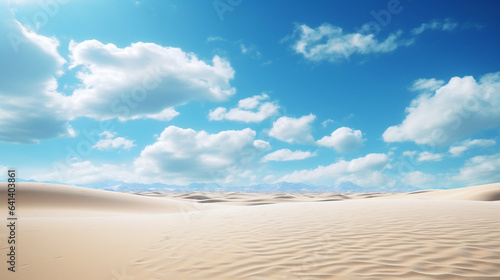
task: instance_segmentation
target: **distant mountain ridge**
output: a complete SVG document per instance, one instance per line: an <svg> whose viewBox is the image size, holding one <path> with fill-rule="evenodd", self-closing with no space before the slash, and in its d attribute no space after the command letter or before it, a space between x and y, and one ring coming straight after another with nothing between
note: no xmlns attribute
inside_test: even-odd
<svg viewBox="0 0 500 280"><path fill-rule="evenodd" d="M272 184L258 184L247 186L226 187L215 183L192 183L188 185L170 185L159 183L148 184L134 183L128 183L110 180L88 184L79 184L78 186L95 189L100 189L112 191L127 192L237 192L260 193L351 193L368 192L372 193L376 192L397 193L417 191L422 189L410 185L387 187L363 187L348 181L330 186L311 185L311 184L287 182L280 182ZM25 180L19 179L18 182L38 182L34 180ZM56 182L42 182L44 183L63 184Z"/></svg>

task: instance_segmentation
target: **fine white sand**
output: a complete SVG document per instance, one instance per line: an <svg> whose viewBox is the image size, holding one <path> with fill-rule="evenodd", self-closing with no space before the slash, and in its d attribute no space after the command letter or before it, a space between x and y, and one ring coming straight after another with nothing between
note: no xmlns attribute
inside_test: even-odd
<svg viewBox="0 0 500 280"><path fill-rule="evenodd" d="M144 193L139 195L118 193L74 187L35 183L17 183L16 273L7 271L7 201L6 183L0 186L0 215L4 224L0 228L0 279L39 280L79 280L240 279L371 279L500 279L500 184L495 184L451 190L438 190L404 194L291 194L203 193L166 194Z"/></svg>

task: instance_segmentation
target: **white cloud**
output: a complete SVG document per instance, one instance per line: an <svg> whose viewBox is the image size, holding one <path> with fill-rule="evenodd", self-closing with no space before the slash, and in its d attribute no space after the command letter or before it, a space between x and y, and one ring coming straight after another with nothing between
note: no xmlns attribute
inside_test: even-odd
<svg viewBox="0 0 500 280"><path fill-rule="evenodd" d="M294 32L294 37L299 36L298 40L293 45L295 52L304 55L305 58L314 61L318 61L327 60L331 62L347 59L354 54L387 53L391 52L399 47L411 44L411 41L406 41L400 40L401 32L393 33L388 36L384 41L378 41L373 34L363 34L366 32L343 33L342 28L324 23L316 28L311 28L305 24L297 25ZM366 31L366 28L361 29Z"/></svg>
<svg viewBox="0 0 500 280"><path fill-rule="evenodd" d="M393 142L413 141L418 144L426 144L437 145L449 143L474 134L479 131L500 126L500 79L500 72L483 75L478 82L471 76L453 78L445 85L436 90L434 94L426 93L422 94L411 102L410 106L406 109L407 115L401 124L387 128L383 135L384 142Z"/></svg>
<svg viewBox="0 0 500 280"><path fill-rule="evenodd" d="M210 134L204 131L197 131L190 129L185 129L169 125L161 134L155 143L146 147L134 163L136 171L139 175L149 176L163 182L184 184L199 181L222 181L232 174L242 173L242 168L252 162L256 162L258 156L270 149L269 143L261 140L254 140L256 132L250 129L222 131L216 134Z"/></svg>
<svg viewBox="0 0 500 280"><path fill-rule="evenodd" d="M419 27L415 28L411 31L412 34L417 35L421 34L422 33L427 30L432 30L449 31L453 30L458 27L458 23L454 22L451 18L447 18L444 20L433 20L429 22L421 24Z"/></svg>
<svg viewBox="0 0 500 280"><path fill-rule="evenodd" d="M411 90L416 91L434 91L440 88L445 82L441 80L437 80L434 78L429 79L425 79L421 78L421 79L416 80L411 88Z"/></svg>
<svg viewBox="0 0 500 280"><path fill-rule="evenodd" d="M332 132L331 136L325 136L321 139L317 141L317 144L323 146L333 148L340 153L347 153L359 149L363 144L365 140L362 136L362 132L359 130L354 130L350 128L346 127L341 127Z"/></svg>
<svg viewBox="0 0 500 280"><path fill-rule="evenodd" d="M274 152L268 154L263 157L262 162L277 161L292 161L306 159L315 156L315 154L308 151L302 151L298 150L296 151L292 151L288 149L281 149Z"/></svg>
<svg viewBox="0 0 500 280"><path fill-rule="evenodd" d="M105 131L99 135L102 136L106 139L101 139L91 148L101 150L106 150L122 148L126 150L130 150L134 146L133 141L134 140L129 140L122 137L116 137L115 139L116 134L108 131Z"/></svg>
<svg viewBox="0 0 500 280"><path fill-rule="evenodd" d="M426 151L420 153L417 159L417 161L441 161L442 159L442 155L428 152Z"/></svg>
<svg viewBox="0 0 500 280"><path fill-rule="evenodd" d="M384 154L372 154L374 153L348 161L342 160L339 161L327 166L319 166L315 169L303 170L295 171L282 177L276 181L300 182L329 185L346 181L350 181L361 186L383 186L388 180L382 172L383 170L388 164L390 160L388 156Z"/></svg>
<svg viewBox="0 0 500 280"><path fill-rule="evenodd" d="M153 183L150 178L138 176L133 172L133 167L125 165L114 165L110 164L96 165L89 161L78 161L67 164L65 163L57 163L52 166L53 168L52 172L46 172L32 175L32 178L39 181L51 181L62 182L66 184L76 185L81 184L89 184L108 180L117 181L121 181L129 183L135 182L148 183Z"/></svg>
<svg viewBox="0 0 500 280"><path fill-rule="evenodd" d="M262 94L260 95L256 95L252 97L246 98L243 99L238 102L238 107L242 109L254 109L259 105L261 101L269 99L269 96L266 94Z"/></svg>
<svg viewBox="0 0 500 280"><path fill-rule="evenodd" d="M297 25L292 36L285 37L282 41L286 41L292 38L299 38L293 43L294 52L304 55L305 58L314 61L321 61L326 60L332 62L350 58L353 54L365 55L373 53L389 53L401 47L406 47L412 45L415 41L417 36L428 30L452 31L460 25L449 18L442 20L434 20L422 24L418 27L411 30L412 37L405 39L401 39L403 31L399 31L389 34L385 40L378 40L374 37L381 29L377 27L375 31L371 23L363 25L357 32L345 33L341 27L335 26L325 22L316 28L312 28L305 24ZM481 28L477 25L474 25L475 28Z"/></svg>
<svg viewBox="0 0 500 280"><path fill-rule="evenodd" d="M253 142L253 146L259 151L267 151L271 149L271 147L269 143L265 141L261 140L258 139Z"/></svg>
<svg viewBox="0 0 500 280"><path fill-rule="evenodd" d="M432 186L428 184L434 182L435 182L436 179L434 175L430 174L427 174L420 171L415 171L413 172L406 173L401 175L404 179L403 183L411 185L416 187L423 188L432 188Z"/></svg>
<svg viewBox="0 0 500 280"><path fill-rule="evenodd" d="M500 153L491 155L483 156L477 156L470 159L465 163L464 167L461 168L459 174L452 178L468 185L478 185L483 184L500 182Z"/></svg>
<svg viewBox="0 0 500 280"><path fill-rule="evenodd" d="M152 119L160 121L170 121L180 113L175 110L176 109L171 108L167 108L158 113L152 114L137 115L129 118L130 119ZM128 119L119 117L117 118L122 121L126 121Z"/></svg>
<svg viewBox="0 0 500 280"><path fill-rule="evenodd" d="M425 161L441 161L444 155L438 154L433 153L426 151L419 153L417 158L415 159L420 162ZM405 151L401 154L404 156L408 157L413 158L417 155L417 151Z"/></svg>
<svg viewBox="0 0 500 280"><path fill-rule="evenodd" d="M6 181L4 180L8 178L7 171L8 173L8 167L0 165L0 180L4 181Z"/></svg>
<svg viewBox="0 0 500 280"><path fill-rule="evenodd" d="M74 136L74 132L68 122L71 118L67 113L64 96L57 92L57 84L56 79L61 73L65 60L58 54L57 50L59 43L57 39L40 35L17 22L8 9L0 8L0 30L4 31L4 36L0 36L0 96L2 100L0 104L0 141L19 143L36 143L40 140L57 137Z"/></svg>
<svg viewBox="0 0 500 280"><path fill-rule="evenodd" d="M270 136L285 142L290 143L306 144L314 142L313 136L311 134L311 123L314 121L315 117L312 113L299 118L281 117L273 123L273 126L269 133Z"/></svg>
<svg viewBox="0 0 500 280"><path fill-rule="evenodd" d="M71 41L70 46L71 68L82 66L77 75L83 85L74 92L71 98L75 114L79 116L85 116L101 120L103 119L118 118L122 120L148 117L165 120L172 119L172 113L169 108L184 104L192 100L202 100L223 101L235 93L235 89L230 86L229 82L234 76L234 71L227 61L219 57L215 56L210 64L198 59L195 54L185 52L179 48L165 47L152 43L137 42L126 48L120 48L112 44L103 44L96 40L90 40L79 43Z"/></svg>
<svg viewBox="0 0 500 280"><path fill-rule="evenodd" d="M105 131L101 133L100 132L99 136L103 136L106 139L111 139L117 135L117 133L115 132Z"/></svg>
<svg viewBox="0 0 500 280"><path fill-rule="evenodd" d="M416 155L417 151L405 151L401 154L404 156L410 157L414 157Z"/></svg>
<svg viewBox="0 0 500 280"><path fill-rule="evenodd" d="M451 157L456 157L460 156L466 151L472 148L479 147L487 147L496 145L496 141L491 139L468 139L463 141L458 145L454 146L453 146L449 148L449 153L453 156Z"/></svg>
<svg viewBox="0 0 500 280"><path fill-rule="evenodd" d="M227 40L222 37L218 36L209 36L206 40L207 42L220 41L225 41Z"/></svg>
<svg viewBox="0 0 500 280"><path fill-rule="evenodd" d="M449 153L450 153L452 157L458 157L462 155L468 148L467 146L462 145L460 146L453 146L449 148Z"/></svg>
<svg viewBox="0 0 500 280"><path fill-rule="evenodd" d="M328 119L322 122L322 126L326 128L330 123L334 123L335 122L331 119Z"/></svg>
<svg viewBox="0 0 500 280"><path fill-rule="evenodd" d="M240 43L240 49L242 54L249 55L254 58L259 58L261 55L260 51L258 51L257 47L254 45L248 45L250 46L245 45L242 43Z"/></svg>
<svg viewBox="0 0 500 280"><path fill-rule="evenodd" d="M272 102L261 102L270 98L267 94L262 94L240 100L237 108L230 109L228 112L226 108L219 107L214 110L210 111L209 116L209 120L228 120L239 121L248 123L253 122L260 122L274 115L278 112L279 107Z"/></svg>

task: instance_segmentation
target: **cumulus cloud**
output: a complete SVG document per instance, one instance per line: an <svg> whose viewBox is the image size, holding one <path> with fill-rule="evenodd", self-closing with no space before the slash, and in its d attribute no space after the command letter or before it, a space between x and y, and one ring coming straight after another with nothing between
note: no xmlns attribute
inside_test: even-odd
<svg viewBox="0 0 500 280"><path fill-rule="evenodd" d="M428 184L434 182L435 182L436 179L434 175L421 172L422 171L412 171L414 172L410 172L403 174L402 173L402 178L404 178L404 183L407 184L420 188L433 187Z"/></svg>
<svg viewBox="0 0 500 280"><path fill-rule="evenodd" d="M0 28L5 36L0 36L0 91L0 96L3 100L0 104L0 141L19 143L36 143L40 140L57 137L74 136L75 133L69 124L70 117L67 113L64 96L57 92L57 84L56 79L61 73L65 60L58 54L57 50L59 43L57 39L40 35L19 23L8 10L0 7Z"/></svg>
<svg viewBox="0 0 500 280"><path fill-rule="evenodd" d="M117 118L123 121L133 119L152 119L168 121L179 114L173 107L194 100L202 99L216 101L224 101L236 91L228 82L234 77L234 71L226 60L216 56L209 62L199 60L194 54L184 52L179 48L165 47L150 43L137 43L125 48L119 48L112 44L105 45L95 40L85 41L81 43L71 42L70 47L71 68L77 69L77 76L81 81L81 86L75 90L71 96L66 96L58 92L57 78L63 73L63 65L67 62L58 53L59 42L56 38L43 36L20 24L8 9L0 9L0 29L7 35L0 38L0 96L6 97L0 106L0 141L20 143L36 143L40 140L75 135L68 121L78 117L86 116L99 120Z"/></svg>
<svg viewBox="0 0 500 280"><path fill-rule="evenodd" d="M413 29L411 33L415 35L418 35L428 30L432 30L449 31L453 30L458 27L458 23L457 23L450 18L447 18L443 20L438 20L438 19L430 21L422 24L418 27Z"/></svg>
<svg viewBox="0 0 500 280"><path fill-rule="evenodd" d="M314 169L303 170L295 171L280 178L278 181L297 182L301 182L319 184L325 184L329 185L346 181L350 181L361 186L383 186L388 180L382 172L385 167L389 164L390 158L385 154L376 154L372 153L365 156L348 161L344 160L339 161L327 166L319 166Z"/></svg>
<svg viewBox="0 0 500 280"><path fill-rule="evenodd" d="M300 160L312 157L316 155L315 153L312 153L308 151L302 151L298 150L296 151L292 151L289 149L281 149L274 152L268 154L263 157L262 162L277 161L291 161Z"/></svg>
<svg viewBox="0 0 500 280"><path fill-rule="evenodd" d="M359 149L363 144L365 140L362 136L362 132L359 130L354 130L350 128L346 127L342 127L337 129L329 136L325 136L321 139L317 141L317 145L333 148L340 153L347 153Z"/></svg>
<svg viewBox="0 0 500 280"><path fill-rule="evenodd" d="M311 134L311 124L316 117L312 114L308 114L299 118L281 117L273 123L273 127L271 129L269 133L270 136L282 141L289 143L308 144L314 142L313 136Z"/></svg>
<svg viewBox="0 0 500 280"><path fill-rule="evenodd" d="M476 185L483 184L500 182L500 153L495 154L483 156L476 156L468 160L462 168L460 168L459 174L452 178L468 185Z"/></svg>
<svg viewBox="0 0 500 280"><path fill-rule="evenodd" d="M70 162L69 164L63 163L54 163L52 172L39 173L39 174L34 173L32 178L39 181L52 181L63 182L67 184L77 185L80 184L89 184L108 180L125 182L130 183L134 182L149 183L153 183L149 178L136 175L133 171L133 167L125 165L116 165L110 164L96 165L88 160L86 161L80 161Z"/></svg>
<svg viewBox="0 0 500 280"><path fill-rule="evenodd" d="M229 62L215 55L210 64L197 58L195 54L185 52L179 48L161 46L153 43L138 42L124 48L120 48L112 44L104 44L96 40L89 40L79 43L72 41L70 47L71 68L80 67L77 76L82 81L82 86L75 90L71 98L73 109L76 115L94 118L98 120L116 118L123 120L149 117L166 120L172 117L172 111L164 111L173 107L184 104L192 100L202 100L223 101L235 93L235 89L231 87L229 82L234 76L234 72Z"/></svg>
<svg viewBox="0 0 500 280"><path fill-rule="evenodd" d="M240 100L237 108L233 108L228 111L225 107L219 107L209 112L209 120L226 120L239 121L248 123L253 122L260 122L274 115L278 112L279 106L272 102L261 102L270 98L267 94L258 95Z"/></svg>
<svg viewBox="0 0 500 280"><path fill-rule="evenodd" d="M453 77L447 84L440 87L433 93L423 93L411 102L410 106L406 110L407 115L401 124L387 128L383 135L384 142L395 142L412 141L418 144L424 144L437 145L449 143L474 134L479 131L500 126L500 78L500 72L483 75L478 82L471 76L461 77Z"/></svg>
<svg viewBox="0 0 500 280"><path fill-rule="evenodd" d="M257 159L261 154L270 149L269 143L255 139L256 132L250 129L222 131L216 134L210 134L204 131L196 131L192 129L185 129L169 125L161 134L155 143L146 147L134 163L136 171L139 175L150 176L171 183L186 183L200 181L213 181L222 180L239 170L244 166Z"/></svg>
<svg viewBox="0 0 500 280"><path fill-rule="evenodd" d="M115 137L118 133L114 132L105 131L100 134L99 135L105 138L100 140L93 146L92 147L93 149L104 150L116 149L121 148L126 150L130 150L134 146L133 141L134 140L129 140L122 137Z"/></svg>
<svg viewBox="0 0 500 280"><path fill-rule="evenodd" d="M346 59L355 54L386 53L391 52L399 47L411 45L411 41L400 40L401 32L393 33L388 36L385 40L381 41L377 40L374 34L366 34L363 31L350 33L344 33L342 28L325 23L316 28L312 28L304 24L296 25L293 38L298 37L297 41L294 43L293 47L296 53L301 54L308 60L317 61L326 60L332 62ZM361 29L366 30L366 28Z"/></svg>
<svg viewBox="0 0 500 280"><path fill-rule="evenodd" d="M442 159L442 155L429 152L425 151L420 153L417 159L417 161L441 161Z"/></svg>
<svg viewBox="0 0 500 280"><path fill-rule="evenodd" d="M453 146L449 148L449 152L452 156L453 157L457 157L461 156L464 152L472 148L481 147L487 147L494 146L496 145L496 141L492 139L468 139L463 141L458 145Z"/></svg>

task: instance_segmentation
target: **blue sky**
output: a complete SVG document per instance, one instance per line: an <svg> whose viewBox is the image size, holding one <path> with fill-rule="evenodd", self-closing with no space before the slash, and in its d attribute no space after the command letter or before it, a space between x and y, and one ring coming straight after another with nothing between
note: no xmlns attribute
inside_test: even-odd
<svg viewBox="0 0 500 280"><path fill-rule="evenodd" d="M333 185L348 181L367 187L410 185L421 188L450 188L500 181L500 73L499 4L495 1L314 1L256 1L240 0L192 1L78 1L64 0L32 1L0 2L0 154L0 170L15 167L22 178L71 184L88 184L108 180L138 183L188 184L194 182L214 182L227 187L285 181L319 185Z"/></svg>

